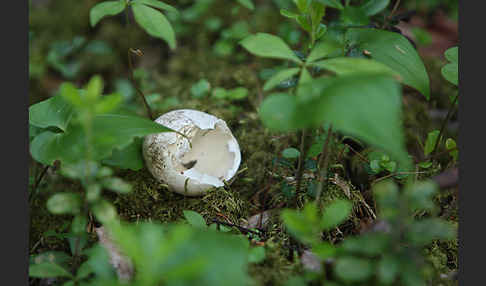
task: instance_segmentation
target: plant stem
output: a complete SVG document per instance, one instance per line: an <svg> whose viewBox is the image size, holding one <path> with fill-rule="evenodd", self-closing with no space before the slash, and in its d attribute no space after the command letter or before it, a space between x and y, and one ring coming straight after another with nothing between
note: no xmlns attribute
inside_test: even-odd
<svg viewBox="0 0 486 286"><path fill-rule="evenodd" d="M143 102L148 116L151 120L154 120L153 114L144 94L137 85L137 84L134 78L133 71L133 66L130 51L131 53L131 47L130 49L131 43L131 39L129 34L128 38L129 44L129 48L127 52L129 68L129 78ZM126 19L127 31L130 24L130 22L128 13L128 9L125 9L125 13Z"/></svg>
<svg viewBox="0 0 486 286"><path fill-rule="evenodd" d="M41 173L38 177L34 184L32 189L29 195L29 202L31 201L34 196L37 189L40 183L47 172L50 166L48 165L46 166L45 166Z"/></svg>
<svg viewBox="0 0 486 286"><path fill-rule="evenodd" d="M327 176L327 169L329 164L330 150L330 143L332 135L332 124L331 124L328 129L328 135L327 135L325 143L322 150L321 157L319 161L318 167L320 166L319 182L317 188L316 197L316 201L320 210L321 205L320 200L324 182Z"/></svg>
<svg viewBox="0 0 486 286"><path fill-rule="evenodd" d="M457 100L458 99L458 95L456 95L449 109L446 117L442 124L438 137L432 152L430 154L431 157L435 156L436 151L437 153L438 147L439 145L443 135L443 133L447 124L450 119L450 117L454 114Z"/></svg>
<svg viewBox="0 0 486 286"><path fill-rule="evenodd" d="M296 179L296 193L299 193L301 186L302 177L303 171L303 166L305 158L307 154L306 141L305 139L307 131L306 129L305 129L301 131L301 135L300 154L298 164Z"/></svg>

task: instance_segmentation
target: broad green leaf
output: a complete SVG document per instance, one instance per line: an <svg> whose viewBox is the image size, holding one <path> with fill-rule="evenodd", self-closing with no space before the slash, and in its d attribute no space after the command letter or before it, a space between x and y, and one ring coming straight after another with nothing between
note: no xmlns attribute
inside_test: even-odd
<svg viewBox="0 0 486 286"><path fill-rule="evenodd" d="M346 220L350 213L352 209L352 205L349 201L341 200L335 200L328 205L324 207L320 223L322 229L327 231L337 226Z"/></svg>
<svg viewBox="0 0 486 286"><path fill-rule="evenodd" d="M243 6L251 10L254 10L255 7L252 1L253 0L237 0L237 2L241 4Z"/></svg>
<svg viewBox="0 0 486 286"><path fill-rule="evenodd" d="M206 96L209 92L211 87L209 82L205 79L200 79L197 83L193 84L190 90L191 95L196 98L200 98Z"/></svg>
<svg viewBox="0 0 486 286"><path fill-rule="evenodd" d="M296 130L299 126L299 121L297 115L297 109L298 109L296 97L285 93L275 93L267 97L262 103L259 108L259 114L262 121L266 127L278 131L287 131Z"/></svg>
<svg viewBox="0 0 486 286"><path fill-rule="evenodd" d="M342 25L349 26L363 26L368 25L370 20L363 9L359 7L350 6L346 6L341 12L340 17L340 21Z"/></svg>
<svg viewBox="0 0 486 286"><path fill-rule="evenodd" d="M422 61L417 52L408 40L403 36L397 33L373 29L352 28L347 31L346 36L348 42L352 45L357 45L362 49L370 52L372 58L388 66L400 74L404 84L411 86L418 90L428 99L430 98L430 87L428 74Z"/></svg>
<svg viewBox="0 0 486 286"><path fill-rule="evenodd" d="M150 120L136 116L132 116L112 114L102 114L94 117L92 129L92 155L94 160L100 160L109 157L112 153L113 149L117 148L122 149L128 146L133 141L134 137L142 137L150 134L174 131L166 127ZM30 152L34 159L46 165L51 165L56 160L60 160L64 163L75 163L81 160L85 159L86 154L85 135L84 130L79 126L72 126L64 133L54 133L50 131L46 131L37 136L30 144Z"/></svg>
<svg viewBox="0 0 486 286"><path fill-rule="evenodd" d="M178 10L174 7L161 1L155 0L135 0L130 4L143 4L157 8L173 13L178 13Z"/></svg>
<svg viewBox="0 0 486 286"><path fill-rule="evenodd" d="M287 159L294 159L299 157L300 155L300 151L298 149L294 148L287 148L282 152L282 156Z"/></svg>
<svg viewBox="0 0 486 286"><path fill-rule="evenodd" d="M337 250L337 248L333 245L326 241L320 241L319 243L315 244L312 248L312 252L316 255L321 259L324 260L332 257L336 254Z"/></svg>
<svg viewBox="0 0 486 286"><path fill-rule="evenodd" d="M426 156L430 154L433 150L438 139L440 132L439 130L434 130L428 133L424 148L424 155Z"/></svg>
<svg viewBox="0 0 486 286"><path fill-rule="evenodd" d="M342 10L344 7L340 2L339 0L316 0L319 2L326 5L326 6Z"/></svg>
<svg viewBox="0 0 486 286"><path fill-rule="evenodd" d="M111 223L117 218L117 212L114 206L110 203L104 200L103 200L96 202L92 207L92 209L93 213L99 221L103 224L109 225Z"/></svg>
<svg viewBox="0 0 486 286"><path fill-rule="evenodd" d="M281 82L290 78L297 74L300 70L300 68L290 68L278 72L265 82L263 89L264 91L268 91L272 89L281 83Z"/></svg>
<svg viewBox="0 0 486 286"><path fill-rule="evenodd" d="M385 180L377 183L373 187L373 191L377 204L378 209L378 213L382 219L392 219L396 217L399 213L400 203L399 191L397 185L393 181L389 180Z"/></svg>
<svg viewBox="0 0 486 286"><path fill-rule="evenodd" d="M362 254L369 256L374 256L379 255L385 252L389 246L390 238L388 234L378 232L374 233L369 232L358 236L346 238L340 245L340 250L349 254L355 255Z"/></svg>
<svg viewBox="0 0 486 286"><path fill-rule="evenodd" d="M367 16L372 16L377 14L385 9L389 4L390 0L367 0L362 6L361 4L361 9L364 10Z"/></svg>
<svg viewBox="0 0 486 286"><path fill-rule="evenodd" d="M126 5L126 1L122 0L118 1L108 1L102 2L94 6L90 11L90 23L93 28L100 20L106 16L112 16L118 14L124 10Z"/></svg>
<svg viewBox="0 0 486 286"><path fill-rule="evenodd" d="M44 262L43 263L37 264L33 264L29 265L29 276L39 278L43 278L64 277L73 277L72 274L62 267L54 263Z"/></svg>
<svg viewBox="0 0 486 286"><path fill-rule="evenodd" d="M142 169L144 166L144 162L142 152L142 146L143 142L142 138L134 138L133 142L124 148L120 149L117 148L113 149L112 155L110 157L103 159L103 163L108 164L106 165L114 166L125 169L130 169L136 171Z"/></svg>
<svg viewBox="0 0 486 286"><path fill-rule="evenodd" d="M307 58L306 62L311 63L317 60L325 57L334 56L339 53L339 54L342 53L344 46L337 42L332 40L324 39L326 40L319 41L314 47Z"/></svg>
<svg viewBox="0 0 486 286"><path fill-rule="evenodd" d="M84 262L84 263L80 265L76 272L76 279L80 280L81 279L87 278L93 271L92 267L88 262Z"/></svg>
<svg viewBox="0 0 486 286"><path fill-rule="evenodd" d="M205 219L198 213L193 211L187 210L183 210L184 217L185 217L189 224L195 227L200 228L207 228L207 225Z"/></svg>
<svg viewBox="0 0 486 286"><path fill-rule="evenodd" d="M399 271L400 263L399 259L394 257L390 255L385 254L379 262L377 268L377 275L379 279L383 284L388 285L392 283L395 279L396 278Z"/></svg>
<svg viewBox="0 0 486 286"><path fill-rule="evenodd" d="M302 64L302 62L294 53L289 47L280 37L265 33L259 33L252 35L248 36L239 43L249 52L257 56L271 58L290 60L300 64Z"/></svg>
<svg viewBox="0 0 486 286"><path fill-rule="evenodd" d="M358 282L363 281L369 278L373 273L373 266L369 260L361 258L349 256L347 257L341 257L336 260L335 266L334 270L338 278L346 282Z"/></svg>
<svg viewBox="0 0 486 286"><path fill-rule="evenodd" d="M154 37L161 38L167 42L171 50L176 49L176 40L174 31L171 25L165 16L160 12L150 7L140 4L134 3L132 6L133 11L136 22L150 35Z"/></svg>
<svg viewBox="0 0 486 286"><path fill-rule="evenodd" d="M315 62L310 65L319 67L324 69L329 70L339 75L367 74L385 74L389 75L394 76L398 79L401 76L389 67L382 63L371 59L360 58L344 57L338 57Z"/></svg>
<svg viewBox="0 0 486 286"><path fill-rule="evenodd" d="M436 183L432 181L428 180L429 181L425 181L417 182L411 185L407 185L403 193L406 197L408 201L408 206L411 211L424 210L432 211L435 207L433 200L433 196L437 193L438 187Z"/></svg>
<svg viewBox="0 0 486 286"><path fill-rule="evenodd" d="M227 98L231 100L240 100L246 98L248 95L248 89L247 89L243 87L238 87L233 89L227 90L227 91L225 95L226 97Z"/></svg>
<svg viewBox="0 0 486 286"><path fill-rule="evenodd" d="M253 263L259 263L265 260L266 255L265 248L262 246L257 246L259 247L254 247L250 248L248 258L248 262Z"/></svg>
<svg viewBox="0 0 486 286"><path fill-rule="evenodd" d="M56 127L65 132L73 113L73 109L71 105L62 98L62 97L58 95L33 105L29 106L29 123L34 126L42 128L52 127Z"/></svg>
<svg viewBox="0 0 486 286"><path fill-rule="evenodd" d="M382 149L395 158L404 162L409 160L405 149L401 118L401 103L399 86L391 77L379 75L354 75L337 77L331 80L327 79L321 80L324 87L319 95L315 97L310 93L306 93L307 88L299 88L297 97L302 102L293 107L296 112L289 117L293 127L303 123L309 126L318 126L324 122L332 123L335 129L364 140ZM313 80L308 87L312 88L314 84L318 85L320 81ZM282 130L285 123L281 122L280 126ZM308 99L311 95L313 98Z"/></svg>
<svg viewBox="0 0 486 286"><path fill-rule="evenodd" d="M50 197L47 202L47 207L50 212L54 214L75 214L79 213L81 205L81 199L79 194L64 192L66 193L58 193Z"/></svg>
<svg viewBox="0 0 486 286"><path fill-rule="evenodd" d="M447 64L441 69L441 72L444 78L450 82L457 86L458 84L458 47L453 47L449 49L444 53L446 59L451 62Z"/></svg>
<svg viewBox="0 0 486 286"><path fill-rule="evenodd" d="M287 229L291 234L305 243L312 243L317 241L318 237L318 228L315 227L318 222L317 213L317 209L314 204L307 204L303 211L299 211L287 209L283 210L280 215Z"/></svg>
<svg viewBox="0 0 486 286"><path fill-rule="evenodd" d="M110 177L102 180L102 183L101 181L103 187L112 191L123 194L131 192L132 188L132 186L128 183L117 177Z"/></svg>
<svg viewBox="0 0 486 286"><path fill-rule="evenodd" d="M444 220L437 218L427 218L413 223L409 229L406 234L408 238L413 245L420 246L424 246L430 243L434 240L449 240L453 239L456 235L456 228L450 223Z"/></svg>

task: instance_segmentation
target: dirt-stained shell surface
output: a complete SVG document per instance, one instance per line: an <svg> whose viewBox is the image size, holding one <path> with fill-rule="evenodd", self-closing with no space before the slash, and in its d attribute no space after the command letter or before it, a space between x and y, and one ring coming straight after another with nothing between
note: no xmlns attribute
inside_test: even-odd
<svg viewBox="0 0 486 286"><path fill-rule="evenodd" d="M143 155L148 169L157 180L164 182L168 185L170 190L184 195L193 196L203 195L209 188L225 186L223 181L229 181L236 173L241 161L240 149L237 141L224 121L212 115L196 110L182 109L165 113L154 121L158 123L184 134L187 138L174 132L167 132L146 136L143 145Z"/></svg>

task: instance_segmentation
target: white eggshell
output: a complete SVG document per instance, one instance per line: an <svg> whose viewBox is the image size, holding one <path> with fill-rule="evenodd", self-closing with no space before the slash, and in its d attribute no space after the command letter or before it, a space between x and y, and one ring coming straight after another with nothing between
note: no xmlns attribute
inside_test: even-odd
<svg viewBox="0 0 486 286"><path fill-rule="evenodd" d="M143 155L149 171L158 180L166 183L171 191L190 196L203 195L209 188L224 186L223 180L228 181L237 173L241 160L241 155L238 143L225 122L215 116L196 110L182 109L165 113L154 121L158 123L184 134L187 138L174 132L167 132L146 136L143 145Z"/></svg>

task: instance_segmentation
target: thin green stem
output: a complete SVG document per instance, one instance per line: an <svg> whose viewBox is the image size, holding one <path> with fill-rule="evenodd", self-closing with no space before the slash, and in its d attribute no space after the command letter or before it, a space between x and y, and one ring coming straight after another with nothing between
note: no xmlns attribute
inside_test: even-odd
<svg viewBox="0 0 486 286"><path fill-rule="evenodd" d="M328 129L328 135L327 135L325 143L323 147L321 155L321 158L318 163L323 165L317 165L320 167L319 180L316 193L316 201L319 208L320 210L321 206L320 200L323 188L327 175L327 171L329 163L330 153L330 143L332 135L333 135L332 130L332 124L331 124Z"/></svg>
<svg viewBox="0 0 486 286"><path fill-rule="evenodd" d="M430 154L431 157L435 156L436 151L437 152L439 144L440 144L445 128L451 117L454 113L456 109L456 104L458 97L458 95L456 95L449 109L446 117L442 124L438 137L432 152Z"/></svg>
<svg viewBox="0 0 486 286"><path fill-rule="evenodd" d="M129 78L136 90L138 95L140 96L144 104L148 116L151 120L155 120L153 114L144 94L137 85L136 80L135 82L133 71L133 67L131 55L131 38L129 34L128 36L129 48L127 54L128 58L129 70ZM125 9L125 14L127 30L129 29L130 23L128 12L128 9Z"/></svg>

